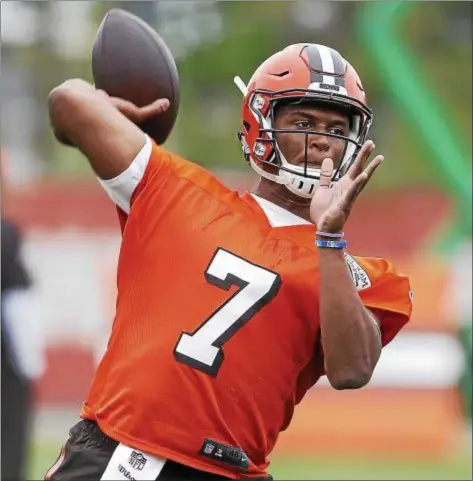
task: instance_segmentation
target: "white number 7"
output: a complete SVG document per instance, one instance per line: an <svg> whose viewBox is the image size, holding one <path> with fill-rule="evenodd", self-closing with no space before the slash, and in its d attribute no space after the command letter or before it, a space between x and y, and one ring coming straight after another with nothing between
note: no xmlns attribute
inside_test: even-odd
<svg viewBox="0 0 473 481"><path fill-rule="evenodd" d="M224 354L222 346L277 294L281 284L281 280L279 274L254 264L219 247L204 274L208 282L228 291L233 284L241 288L223 304L192 333L182 333L174 349L174 355L176 360L212 376L216 376L224 359Z"/></svg>

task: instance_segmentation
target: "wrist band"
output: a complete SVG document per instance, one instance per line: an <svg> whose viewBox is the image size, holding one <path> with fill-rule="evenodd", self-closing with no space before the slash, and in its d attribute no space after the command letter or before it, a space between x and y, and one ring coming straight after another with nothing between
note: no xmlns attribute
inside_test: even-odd
<svg viewBox="0 0 473 481"><path fill-rule="evenodd" d="M332 233L320 231L316 231L316 235L331 238L340 238L344 237L344 232L338 233Z"/></svg>
<svg viewBox="0 0 473 481"><path fill-rule="evenodd" d="M316 247L328 248L343 249L347 246L347 242L346 240L340 241L333 241L319 240L317 239L315 243Z"/></svg>

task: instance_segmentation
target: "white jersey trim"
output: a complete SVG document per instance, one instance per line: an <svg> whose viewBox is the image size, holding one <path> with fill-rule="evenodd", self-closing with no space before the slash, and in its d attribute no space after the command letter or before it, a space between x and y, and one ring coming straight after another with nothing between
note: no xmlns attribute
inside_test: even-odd
<svg viewBox="0 0 473 481"><path fill-rule="evenodd" d="M158 479L160 474L164 467L167 460L162 458L145 453L140 450L132 448L121 443L115 449L105 470L100 479L103 480L153 480Z"/></svg>
<svg viewBox="0 0 473 481"><path fill-rule="evenodd" d="M126 213L130 212L130 207L131 198L135 189L142 179L144 175L151 156L152 148L152 144L150 138L146 134L144 145L127 169L115 178L105 180L98 178L98 180L112 201Z"/></svg>
<svg viewBox="0 0 473 481"><path fill-rule="evenodd" d="M281 227L299 225L311 225L311 222L308 221L277 205L267 200L252 193L252 196L256 201L259 205L265 214L268 220L272 227Z"/></svg>

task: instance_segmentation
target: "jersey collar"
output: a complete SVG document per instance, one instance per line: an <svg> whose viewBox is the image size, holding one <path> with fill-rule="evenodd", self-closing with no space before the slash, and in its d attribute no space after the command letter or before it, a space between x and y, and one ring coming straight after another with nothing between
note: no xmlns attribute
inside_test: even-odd
<svg viewBox="0 0 473 481"><path fill-rule="evenodd" d="M251 193L251 195L262 209L272 227L281 227L301 225L312 225L311 223L304 219L273 203L263 198Z"/></svg>

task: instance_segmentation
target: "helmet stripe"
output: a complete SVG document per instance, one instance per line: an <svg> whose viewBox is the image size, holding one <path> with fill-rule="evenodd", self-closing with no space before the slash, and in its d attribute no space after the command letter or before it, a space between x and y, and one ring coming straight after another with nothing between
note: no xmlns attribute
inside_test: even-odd
<svg viewBox="0 0 473 481"><path fill-rule="evenodd" d="M346 63L341 55L334 49L321 45L312 44L312 45L307 46L307 52L309 59L309 63L312 69L318 70L330 75L316 74L315 72L311 72L311 82L318 82L345 87L345 81L344 76ZM315 80L312 78L318 78Z"/></svg>
<svg viewBox="0 0 473 481"><path fill-rule="evenodd" d="M331 53L333 61L334 69L334 73L340 76L335 77L335 85L342 86L340 87L345 87L345 71L346 63L340 53L333 49L331 49Z"/></svg>
<svg viewBox="0 0 473 481"><path fill-rule="evenodd" d="M321 83L323 79L323 75L316 71L323 71L322 61L317 45L313 44L305 46L306 54L307 52L308 61L310 68L310 82L311 84L315 82Z"/></svg>
<svg viewBox="0 0 473 481"><path fill-rule="evenodd" d="M322 69L324 73L334 74L334 65L333 58L331 53L331 49L323 45L319 45L318 48L322 62ZM334 85L335 81L334 77L331 75L323 75L323 84L329 84Z"/></svg>

